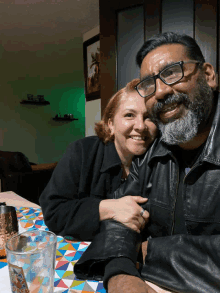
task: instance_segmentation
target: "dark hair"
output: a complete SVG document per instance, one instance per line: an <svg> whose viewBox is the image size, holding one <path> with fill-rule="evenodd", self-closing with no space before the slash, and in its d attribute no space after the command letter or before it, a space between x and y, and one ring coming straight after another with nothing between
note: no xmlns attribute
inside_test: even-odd
<svg viewBox="0 0 220 293"><path fill-rule="evenodd" d="M130 93L136 92L135 87L140 81L139 79L135 79L130 82L125 87L120 90L114 95L112 96L107 105L104 111L102 119L97 123L95 125L95 131L99 138L105 143L109 142L110 141L114 141L114 135L112 135L108 125L109 119L113 120L121 101L124 97Z"/></svg>
<svg viewBox="0 0 220 293"><path fill-rule="evenodd" d="M159 34L158 34L148 39L141 48L137 54L136 58L136 62L140 68L142 63L142 62L146 55L154 49L163 45L172 44L180 44L184 46L185 46L187 54L190 59L199 61L203 64L205 60L200 48L195 40L191 37L187 35L183 34L179 34L172 32L167 32ZM200 66L202 66L201 63Z"/></svg>

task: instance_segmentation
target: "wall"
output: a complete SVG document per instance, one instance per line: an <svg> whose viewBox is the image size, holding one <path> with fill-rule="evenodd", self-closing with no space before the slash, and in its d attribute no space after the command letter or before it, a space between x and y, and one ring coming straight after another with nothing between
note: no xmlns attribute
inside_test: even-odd
<svg viewBox="0 0 220 293"><path fill-rule="evenodd" d="M85 109L85 135L88 136L95 135L94 127L96 122L100 121L101 117L101 99L99 99L95 100L86 102ZM100 30L99 31L99 26L98 26L93 29L89 31L83 35L83 42L84 42L89 39L98 34L99 34Z"/></svg>
<svg viewBox="0 0 220 293"><path fill-rule="evenodd" d="M40 163L52 162L60 159L69 143L85 136L85 102L84 87L83 64L83 40L80 35L73 38L71 29L60 32L56 30L56 26L50 33L46 33L46 27L42 26L37 26L33 27L23 26L16 21L13 23L1 25L0 30L0 58L1 76L0 87L1 91L0 106L0 119L1 123L0 132L0 149L10 151L20 151L24 153L31 162ZM27 93L35 95L42 94L46 100L50 102L50 105L44 106L33 106L20 104L20 101L27 98ZM79 121L69 122L57 122L52 119L58 112L62 115L72 113Z"/></svg>

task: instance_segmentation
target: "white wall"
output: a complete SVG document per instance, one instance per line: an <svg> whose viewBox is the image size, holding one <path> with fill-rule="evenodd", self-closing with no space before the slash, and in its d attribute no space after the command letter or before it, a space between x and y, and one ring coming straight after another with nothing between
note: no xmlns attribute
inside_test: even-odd
<svg viewBox="0 0 220 293"><path fill-rule="evenodd" d="M101 99L99 99L95 100L86 102L85 109L85 136L88 136L95 135L94 127L96 122L100 121L101 119ZM99 26L98 26L93 29L87 32L83 35L83 42L85 42L87 40L100 33L100 29Z"/></svg>

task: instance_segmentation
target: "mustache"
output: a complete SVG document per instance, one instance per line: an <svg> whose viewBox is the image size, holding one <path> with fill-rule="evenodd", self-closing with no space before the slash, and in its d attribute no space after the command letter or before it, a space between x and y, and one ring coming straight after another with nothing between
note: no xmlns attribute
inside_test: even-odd
<svg viewBox="0 0 220 293"><path fill-rule="evenodd" d="M166 95L168 96L164 98L165 99L159 101L154 105L152 110L152 114L154 117L158 115L165 107L171 105L175 103L182 103L188 108L191 103L191 101L188 95L183 93L179 93L181 94Z"/></svg>

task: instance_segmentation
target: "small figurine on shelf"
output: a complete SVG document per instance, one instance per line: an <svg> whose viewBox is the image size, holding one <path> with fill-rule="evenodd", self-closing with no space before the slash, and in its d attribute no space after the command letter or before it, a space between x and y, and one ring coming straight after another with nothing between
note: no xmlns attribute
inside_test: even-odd
<svg viewBox="0 0 220 293"><path fill-rule="evenodd" d="M33 100L33 94L27 94L27 99L31 101Z"/></svg>
<svg viewBox="0 0 220 293"><path fill-rule="evenodd" d="M58 114L57 115L56 113L55 118L58 118Z"/></svg>
<svg viewBox="0 0 220 293"><path fill-rule="evenodd" d="M44 96L45 95L37 95L37 98L39 102L41 102L45 101Z"/></svg>

